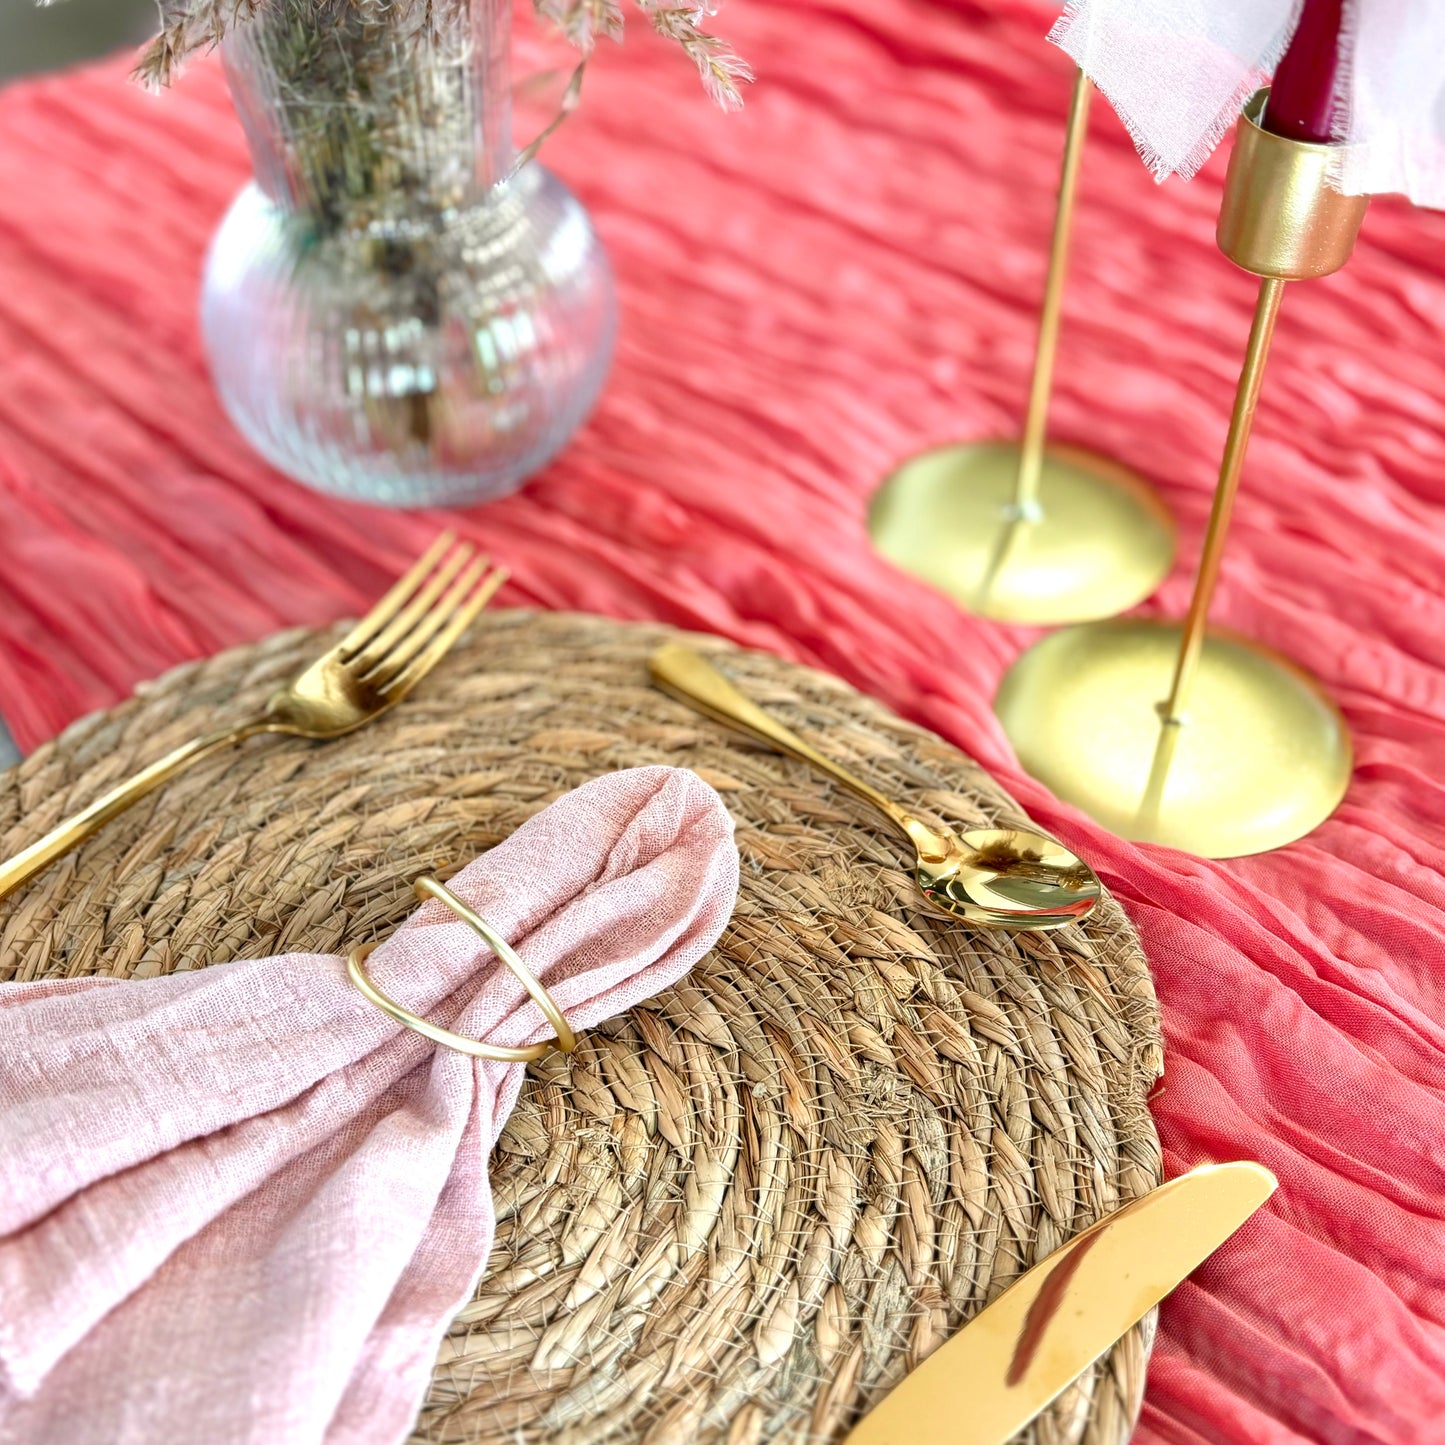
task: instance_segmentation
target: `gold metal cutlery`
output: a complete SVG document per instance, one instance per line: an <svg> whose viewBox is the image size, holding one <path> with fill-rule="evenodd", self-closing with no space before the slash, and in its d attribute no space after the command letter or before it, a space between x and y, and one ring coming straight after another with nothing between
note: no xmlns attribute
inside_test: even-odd
<svg viewBox="0 0 1445 1445"><path fill-rule="evenodd" d="M1259 1164L1236 1162L1201 1167L1162 1185L1094 1224L1026 1273L910 1374L846 1436L843 1445L1005 1445L1238 1229L1267 1200L1277 1185L1274 1176Z"/></svg>
<svg viewBox="0 0 1445 1445"><path fill-rule="evenodd" d="M0 898L4 898L145 795L211 753L262 734L281 734L317 740L330 740L359 729L396 705L433 669L499 589L508 574L470 546L446 532L339 643L271 697L259 717L199 737L171 751L60 824L0 867Z"/></svg>
<svg viewBox="0 0 1445 1445"><path fill-rule="evenodd" d="M1088 916L1100 898L1101 884L1091 868L1063 845L1041 834L1022 829L981 829L959 835L944 827L930 825L832 759L824 755L748 699L699 654L675 642L658 648L650 660L651 679L660 689L712 719L734 727L782 753L809 764L879 810L904 833L915 849L915 876L920 889L931 905L970 924L1018 931L1055 929Z"/></svg>

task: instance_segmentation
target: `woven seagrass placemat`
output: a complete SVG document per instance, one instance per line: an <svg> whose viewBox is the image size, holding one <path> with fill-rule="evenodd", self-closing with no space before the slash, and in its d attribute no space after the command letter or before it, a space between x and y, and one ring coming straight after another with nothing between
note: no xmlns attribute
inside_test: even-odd
<svg viewBox="0 0 1445 1445"><path fill-rule="evenodd" d="M604 770L660 762L693 767L720 790L735 818L744 876L736 915L719 946L679 988L587 1035L576 1055L536 1065L492 1161L500 1228L485 1280L445 1341L416 1442L828 1442L1012 1279L1094 1218L1159 1181L1160 1151L1144 1099L1161 1065L1159 1022L1146 964L1121 910L1108 899L1088 922L1057 933L1007 936L937 922L918 912L903 848L871 811L807 771L699 718L648 687L645 658L671 631L569 614L490 613L404 708L330 745L261 739L206 763L138 806L0 908L0 981L97 973L144 976L285 950L336 951L382 936L415 906L409 883L420 871L452 871L562 793ZM85 720L0 779L0 855L8 855L127 773L198 732L247 713L326 644L298 631L170 673L115 710ZM712 639L695 639L752 696L915 810L966 827L1023 821L1017 807L967 757L832 678ZM1142 1396L1151 1316L1033 1426L1032 1440L1117 1445L1128 1437Z"/></svg>

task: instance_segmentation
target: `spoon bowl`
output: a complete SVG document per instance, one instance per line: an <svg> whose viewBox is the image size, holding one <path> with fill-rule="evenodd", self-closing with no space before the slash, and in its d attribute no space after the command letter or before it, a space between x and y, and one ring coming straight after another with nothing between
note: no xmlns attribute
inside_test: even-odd
<svg viewBox="0 0 1445 1445"><path fill-rule="evenodd" d="M940 910L974 923L1015 930L1050 930L1086 918L1100 899L1101 884L1091 868L1064 846L1040 833L1016 829L983 829L952 836L948 856L941 862L919 856L915 875L921 893Z"/></svg>

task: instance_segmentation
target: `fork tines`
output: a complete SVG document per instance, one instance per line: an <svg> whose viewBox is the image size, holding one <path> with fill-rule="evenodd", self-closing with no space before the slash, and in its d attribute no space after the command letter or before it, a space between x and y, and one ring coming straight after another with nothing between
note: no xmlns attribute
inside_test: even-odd
<svg viewBox="0 0 1445 1445"><path fill-rule="evenodd" d="M340 655L350 673L393 700L407 693L451 647L507 579L506 568L489 566L489 559L470 543L458 540L453 532L445 532L340 643Z"/></svg>

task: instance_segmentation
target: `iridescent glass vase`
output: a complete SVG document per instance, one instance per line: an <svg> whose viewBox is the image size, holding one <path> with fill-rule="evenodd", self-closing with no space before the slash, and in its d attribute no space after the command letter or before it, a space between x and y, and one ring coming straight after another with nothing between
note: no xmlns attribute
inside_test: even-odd
<svg viewBox="0 0 1445 1445"><path fill-rule="evenodd" d="M615 300L607 261L583 207L557 178L533 161L512 172L509 0L471 0L470 6L399 6L384 0L268 0L223 43L223 61L256 172L226 216L211 246L204 284L201 322L215 382L230 417L259 452L292 477L326 492L393 505L461 504L505 494L552 457L586 418L605 378L615 329Z"/></svg>

